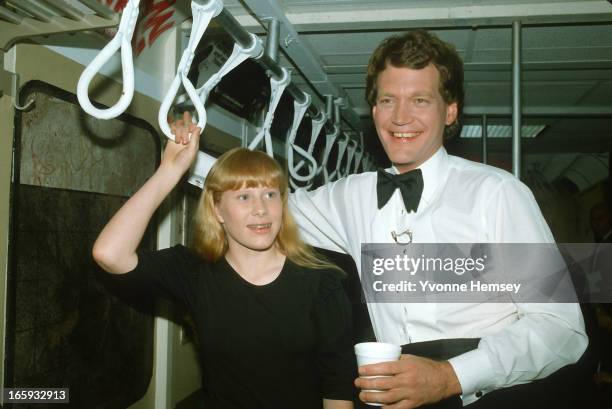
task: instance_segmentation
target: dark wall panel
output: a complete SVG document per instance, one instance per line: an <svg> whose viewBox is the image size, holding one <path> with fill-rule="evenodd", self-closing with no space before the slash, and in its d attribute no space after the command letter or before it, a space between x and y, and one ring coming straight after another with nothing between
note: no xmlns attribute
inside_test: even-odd
<svg viewBox="0 0 612 409"><path fill-rule="evenodd" d="M72 96L42 83L33 83L24 91L37 102L34 110L18 115L16 127L16 177L12 189L10 260L8 284L7 350L5 368L6 387L70 387L70 404L61 406L68 408L123 409L144 396L152 375L153 351L153 324L151 299L130 306L121 300L119 290L112 288L91 258L92 244L102 227L133 191L154 171L159 151L158 137L148 126L126 117L109 121L100 121L83 115ZM155 236L150 229L142 245L153 249ZM33 404L19 404L14 408L41 407Z"/></svg>

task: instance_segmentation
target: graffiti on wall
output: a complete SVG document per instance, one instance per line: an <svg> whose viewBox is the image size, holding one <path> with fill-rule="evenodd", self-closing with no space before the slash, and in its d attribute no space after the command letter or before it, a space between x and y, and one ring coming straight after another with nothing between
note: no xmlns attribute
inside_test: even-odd
<svg viewBox="0 0 612 409"><path fill-rule="evenodd" d="M137 56L143 52L146 48L151 47L156 40L165 32L180 24L186 18L180 13L178 13L174 6L177 0L141 0L138 23L134 33L132 44L133 46L134 55ZM127 4L129 0L98 0L116 12L120 12Z"/></svg>
<svg viewBox="0 0 612 409"><path fill-rule="evenodd" d="M116 119L107 121L83 115L78 106L39 92L31 92L29 97L36 101L36 108L22 114L20 178L21 183L34 186L100 193L123 196L130 196L150 175L155 168L156 146L148 131Z"/></svg>

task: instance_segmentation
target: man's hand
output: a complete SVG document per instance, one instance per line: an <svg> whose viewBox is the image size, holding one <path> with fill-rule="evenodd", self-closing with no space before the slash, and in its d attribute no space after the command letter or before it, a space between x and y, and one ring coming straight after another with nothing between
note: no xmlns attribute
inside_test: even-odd
<svg viewBox="0 0 612 409"><path fill-rule="evenodd" d="M359 396L362 401L367 402L381 403L385 404L384 409L405 409L414 408L427 404L436 402L452 396L461 394L461 386L453 369L448 361L436 361L411 355L402 355L400 360L369 365L359 366L359 373L361 377L356 379L355 384L358 388L362 389ZM386 376L387 377L373 378L361 378L365 376L378 376ZM380 390L383 392L364 392L363 390Z"/></svg>

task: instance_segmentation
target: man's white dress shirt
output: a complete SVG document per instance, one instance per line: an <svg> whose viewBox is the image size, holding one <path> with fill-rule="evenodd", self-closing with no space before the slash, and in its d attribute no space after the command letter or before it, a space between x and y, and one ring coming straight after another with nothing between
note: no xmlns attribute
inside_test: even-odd
<svg viewBox="0 0 612 409"><path fill-rule="evenodd" d="M502 170L449 155L443 147L436 154L419 167L423 173L424 188L417 212L406 213L399 188L381 210L377 208L376 171L352 175L313 191L297 190L290 198L290 207L305 240L312 245L350 254L361 270L361 243L393 243L391 231L399 233L411 229L414 243L546 243L555 242L530 190L514 176ZM588 342L580 309L577 304L441 303L369 303L368 308L377 340L400 345L416 342L450 338L481 338L478 348L449 360L461 384L464 405L472 402L482 393L544 377L564 366L578 360L586 348ZM386 170L396 174L394 168Z"/></svg>

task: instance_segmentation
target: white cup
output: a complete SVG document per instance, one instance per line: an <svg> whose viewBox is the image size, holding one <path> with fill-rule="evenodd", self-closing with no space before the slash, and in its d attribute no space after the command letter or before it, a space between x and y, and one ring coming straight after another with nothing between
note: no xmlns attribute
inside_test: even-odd
<svg viewBox="0 0 612 409"><path fill-rule="evenodd" d="M354 347L358 366L398 360L401 355L401 347L393 344L378 342L367 342L356 344ZM383 406L383 404L377 403L368 403L367 404L375 406ZM363 390L366 392L382 392L379 390ZM382 377L384 376L369 376L363 378L369 378Z"/></svg>

